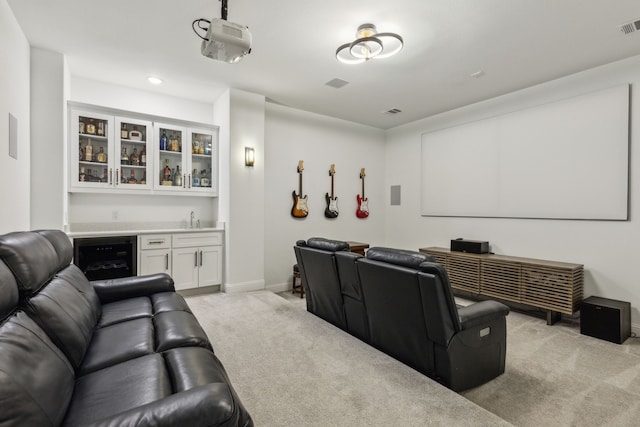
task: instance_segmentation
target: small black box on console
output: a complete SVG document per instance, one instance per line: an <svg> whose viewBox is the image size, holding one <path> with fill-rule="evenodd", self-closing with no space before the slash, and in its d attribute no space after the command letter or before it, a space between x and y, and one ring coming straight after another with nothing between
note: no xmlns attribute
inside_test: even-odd
<svg viewBox="0 0 640 427"><path fill-rule="evenodd" d="M460 239L451 240L451 246L450 250L452 251L465 252L479 254L489 253L489 242L485 241L465 240L466 239L458 238Z"/></svg>
<svg viewBox="0 0 640 427"><path fill-rule="evenodd" d="M627 302L592 296L582 301L580 312L580 333L586 335L605 340L611 342L621 344L631 335L631 324L630 303Z"/></svg>

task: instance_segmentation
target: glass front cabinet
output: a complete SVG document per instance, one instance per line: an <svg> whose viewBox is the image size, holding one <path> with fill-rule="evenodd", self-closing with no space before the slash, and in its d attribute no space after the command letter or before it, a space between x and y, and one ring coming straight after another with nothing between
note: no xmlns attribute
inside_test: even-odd
<svg viewBox="0 0 640 427"><path fill-rule="evenodd" d="M168 191L188 193L199 193L211 195L217 195L217 133L212 130L182 127L161 123L155 123L154 128L156 151L154 164L158 166L157 172L154 180L154 188L160 191Z"/></svg>
<svg viewBox="0 0 640 427"><path fill-rule="evenodd" d="M148 147L147 142L152 133L151 122L142 120L111 116L100 113L72 110L71 117L71 174L70 178L71 188L78 191L107 190L121 189L126 190L148 190L152 187L146 178L150 175L151 165L147 160Z"/></svg>
<svg viewBox="0 0 640 427"><path fill-rule="evenodd" d="M129 118L116 114L110 115L102 109L98 111L70 109L70 180L70 191L89 192L110 190L110 192L149 192L217 196L218 174L218 134L216 128L181 126L179 121L175 124L154 122L152 117Z"/></svg>

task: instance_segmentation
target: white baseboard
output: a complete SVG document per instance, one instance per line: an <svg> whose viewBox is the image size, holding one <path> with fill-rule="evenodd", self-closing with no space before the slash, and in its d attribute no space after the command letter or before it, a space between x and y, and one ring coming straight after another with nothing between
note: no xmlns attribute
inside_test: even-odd
<svg viewBox="0 0 640 427"><path fill-rule="evenodd" d="M285 283L267 285L265 289L275 293L280 292L291 290L291 283L287 282L283 282Z"/></svg>
<svg viewBox="0 0 640 427"><path fill-rule="evenodd" d="M251 291L264 290L265 288L265 284L264 280L258 280L256 281L252 281L236 283L228 283L224 285L224 292L228 293L251 292Z"/></svg>

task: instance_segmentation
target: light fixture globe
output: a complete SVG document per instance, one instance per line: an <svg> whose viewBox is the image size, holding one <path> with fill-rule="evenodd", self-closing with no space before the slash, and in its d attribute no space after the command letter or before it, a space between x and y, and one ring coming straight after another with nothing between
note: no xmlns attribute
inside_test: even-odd
<svg viewBox="0 0 640 427"><path fill-rule="evenodd" d="M356 38L353 42L344 44L338 47L336 51L336 57L338 61L348 64L358 64L372 59L389 57L399 52L403 46L403 41L402 37L394 33L378 33L375 25L368 23L359 26L356 32Z"/></svg>

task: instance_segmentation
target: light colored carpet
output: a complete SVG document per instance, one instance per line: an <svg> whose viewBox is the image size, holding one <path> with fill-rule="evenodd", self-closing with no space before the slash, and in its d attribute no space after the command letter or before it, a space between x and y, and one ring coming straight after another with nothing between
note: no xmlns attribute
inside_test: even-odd
<svg viewBox="0 0 640 427"><path fill-rule="evenodd" d="M519 313L511 312L507 318L507 353L505 374L486 384L461 394L465 397L517 426L640 426L640 343L638 339L630 338L620 345L579 334L579 322L565 320L552 326L547 326L544 320Z"/></svg>
<svg viewBox="0 0 640 427"><path fill-rule="evenodd" d="M519 426L640 426L640 340L631 338L621 346L579 334L579 323L564 321L548 327L544 320L514 312L507 317L507 354L505 374L482 386L457 394L356 339L306 311L305 301L288 293L275 294L262 291L248 294L213 294L190 297L186 300L203 325L232 380L233 384L258 426L472 426L514 425Z"/></svg>
<svg viewBox="0 0 640 427"><path fill-rule="evenodd" d="M212 341L214 349L226 368L234 387L258 426L497 426L504 426L508 423L477 405L306 311L304 300L297 298L285 298L267 291L237 294L220 293L187 297L187 301Z"/></svg>

